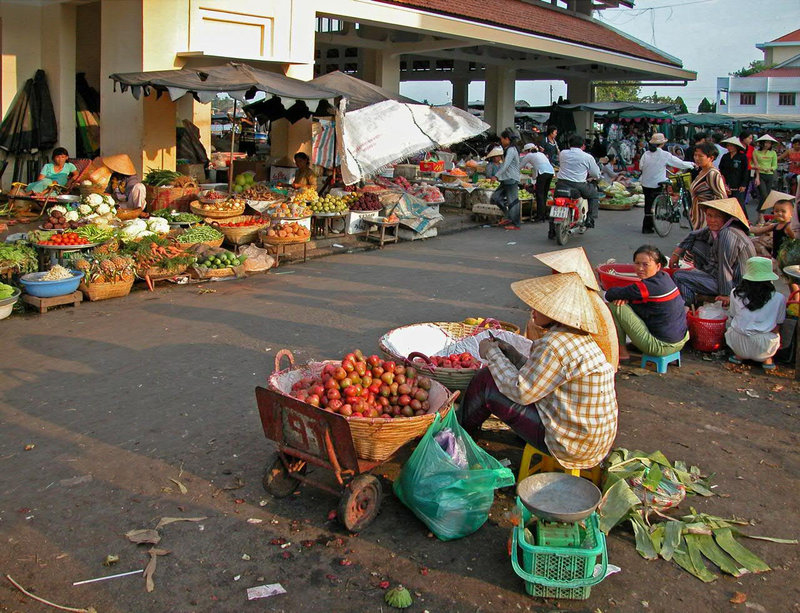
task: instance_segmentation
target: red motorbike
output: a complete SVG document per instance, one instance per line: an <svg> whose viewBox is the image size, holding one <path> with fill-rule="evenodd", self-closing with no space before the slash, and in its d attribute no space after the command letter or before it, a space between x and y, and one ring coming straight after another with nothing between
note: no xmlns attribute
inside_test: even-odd
<svg viewBox="0 0 800 613"><path fill-rule="evenodd" d="M561 246L566 244L570 235L574 233L583 234L587 230L586 222L588 214L588 202L576 189L569 187L556 187L554 194L554 201L550 209L549 215L556 241Z"/></svg>

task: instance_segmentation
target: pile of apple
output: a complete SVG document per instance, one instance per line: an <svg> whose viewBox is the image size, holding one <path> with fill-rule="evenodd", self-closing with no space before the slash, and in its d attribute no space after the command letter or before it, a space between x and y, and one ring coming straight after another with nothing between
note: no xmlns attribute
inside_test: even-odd
<svg viewBox="0 0 800 613"><path fill-rule="evenodd" d="M432 383L428 377L420 376L415 368L382 360L376 355L365 357L359 349L346 355L339 364L331 363L325 365L319 377L306 377L298 381L292 386L291 395L301 401L347 417L382 418L388 419L418 416L430 411L429 392Z"/></svg>
<svg viewBox="0 0 800 613"><path fill-rule="evenodd" d="M431 356L430 360L433 365L438 367L458 369L472 369L476 370L484 367L480 360L476 358L468 352L464 352L459 354L452 354L448 356Z"/></svg>

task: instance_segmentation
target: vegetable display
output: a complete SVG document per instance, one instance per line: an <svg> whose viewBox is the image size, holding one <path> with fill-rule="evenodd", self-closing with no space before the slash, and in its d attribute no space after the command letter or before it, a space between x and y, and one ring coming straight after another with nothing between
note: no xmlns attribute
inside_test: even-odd
<svg viewBox="0 0 800 613"><path fill-rule="evenodd" d="M94 193L82 196L77 206L77 213L80 219L84 219L97 224L107 225L113 219L116 212L116 204L113 198L108 194L103 194ZM52 211L57 207L53 207Z"/></svg>
<svg viewBox="0 0 800 613"><path fill-rule="evenodd" d="M36 271L38 266L38 257L36 251L31 247L21 243L12 244L6 243L0 243L0 268L3 269L9 268L14 271L22 274Z"/></svg>
<svg viewBox="0 0 800 613"><path fill-rule="evenodd" d="M183 175L174 171L162 169L153 169L151 168L142 180L145 185L156 186L164 186L172 183L177 179Z"/></svg>
<svg viewBox="0 0 800 613"><path fill-rule="evenodd" d="M225 228L247 227L254 226L262 226L270 222L269 220L262 217L257 216L253 216L248 219L236 222L220 222L216 224L220 227Z"/></svg>
<svg viewBox="0 0 800 613"><path fill-rule="evenodd" d="M203 203L199 201L194 202L192 205L195 209L199 209L203 211L216 212L237 211L244 210L246 204L242 198L238 197L232 197L227 199L212 203Z"/></svg>
<svg viewBox="0 0 800 613"><path fill-rule="evenodd" d="M81 246L90 244L90 242L76 233L77 232L65 232L60 234L55 234L44 240L40 240L37 244L44 246Z"/></svg>
<svg viewBox="0 0 800 613"><path fill-rule="evenodd" d="M63 207L53 207L50 211L47 221L43 224L43 228L48 230L53 229L74 229L78 228L80 223L78 220L79 216L78 211L71 211L63 212Z"/></svg>
<svg viewBox="0 0 800 613"><path fill-rule="evenodd" d="M210 269L222 269L242 265L243 259L238 257L231 252L224 251L215 255L210 255L198 262L198 265Z"/></svg>
<svg viewBox="0 0 800 613"><path fill-rule="evenodd" d="M44 275L38 280L43 281L52 281L63 280L68 279L73 277L74 275L72 271L59 265L55 265Z"/></svg>
<svg viewBox="0 0 800 613"><path fill-rule="evenodd" d="M190 244L214 241L223 238L223 234L217 230L208 226L200 225L187 230L178 236L177 239L181 244Z"/></svg>
<svg viewBox="0 0 800 613"><path fill-rule="evenodd" d="M152 211L151 217L158 217L166 219L169 223L200 223L203 217L190 213L173 211L167 208Z"/></svg>
<svg viewBox="0 0 800 613"><path fill-rule="evenodd" d="M140 218L126 221L119 235L123 241L129 241L136 240L156 234L166 234L170 231L169 222L165 219L161 217L151 217L145 220Z"/></svg>
<svg viewBox="0 0 800 613"><path fill-rule="evenodd" d="M102 228L92 224L88 224L75 230L75 234L84 239L90 243L104 243L114 237L115 231L110 228Z"/></svg>
<svg viewBox="0 0 800 613"><path fill-rule="evenodd" d="M452 354L448 356L431 356L429 359L434 366L447 368L460 369L472 369L476 370L482 368L483 364L480 360L476 358L468 352L457 354Z"/></svg>
<svg viewBox="0 0 800 613"><path fill-rule="evenodd" d="M296 222L290 222L292 223L279 224L275 224L266 231L266 236L270 238L295 239L304 239L310 237L310 230Z"/></svg>
<svg viewBox="0 0 800 613"><path fill-rule="evenodd" d="M334 196L329 194L309 204L310 210L316 213L328 213L347 212L349 208L350 203L355 201L359 197L355 194L348 194L344 196Z"/></svg>
<svg viewBox="0 0 800 613"><path fill-rule="evenodd" d="M16 290L16 288L10 285L0 282L0 300L8 298L13 295Z"/></svg>
<svg viewBox="0 0 800 613"><path fill-rule="evenodd" d="M427 377L418 375L416 368L382 360L376 355L365 357L359 349L346 355L339 364L329 363L324 366L320 377L306 377L292 385L292 396L304 402L347 417L361 417L390 419L424 415L430 408L428 393L431 387L431 380Z"/></svg>
<svg viewBox="0 0 800 613"><path fill-rule="evenodd" d="M115 254L117 255L98 255L83 257L74 261L74 265L76 269L85 273L85 278L88 282L95 283L126 281L130 280L133 276L135 267L133 258Z"/></svg>

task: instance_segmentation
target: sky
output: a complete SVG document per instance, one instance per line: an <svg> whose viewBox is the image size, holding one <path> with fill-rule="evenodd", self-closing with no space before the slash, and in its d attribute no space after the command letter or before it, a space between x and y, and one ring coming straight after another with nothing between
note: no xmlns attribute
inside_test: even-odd
<svg viewBox="0 0 800 613"><path fill-rule="evenodd" d="M682 60L684 68L697 72L697 80L684 87L660 87L654 89L661 95L682 96L690 111L695 111L704 96L713 102L716 94L716 77L723 76L748 65L751 61L763 58L763 53L754 47L757 43L768 42L800 27L800 0L636 0L635 9L612 9L597 13L596 17L617 29ZM551 84L553 100L566 95L566 85L561 81L541 81L537 82L516 82L516 99L523 99L534 105L550 104ZM427 99L430 104L442 104L450 102L453 91L449 82L403 82L400 93L419 100ZM469 101L483 100L484 83L470 83ZM642 95L653 94L653 88L643 88Z"/></svg>

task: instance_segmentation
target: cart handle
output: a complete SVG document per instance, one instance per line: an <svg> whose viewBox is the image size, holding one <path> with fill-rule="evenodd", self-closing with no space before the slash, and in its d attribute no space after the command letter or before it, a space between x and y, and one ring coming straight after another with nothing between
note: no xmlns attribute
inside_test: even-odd
<svg viewBox="0 0 800 613"><path fill-rule="evenodd" d="M294 357L292 353L289 349L280 349L276 354L274 364L274 369L276 373L281 370L280 364L283 357L287 357L289 361L290 368L295 366L295 362Z"/></svg>
<svg viewBox="0 0 800 613"><path fill-rule="evenodd" d="M423 368L427 370L432 373L435 371L435 366L431 363L431 359L423 353L419 352L411 352L404 360L406 366L410 366L416 368ZM418 358L423 360L425 364L421 365L413 361Z"/></svg>

